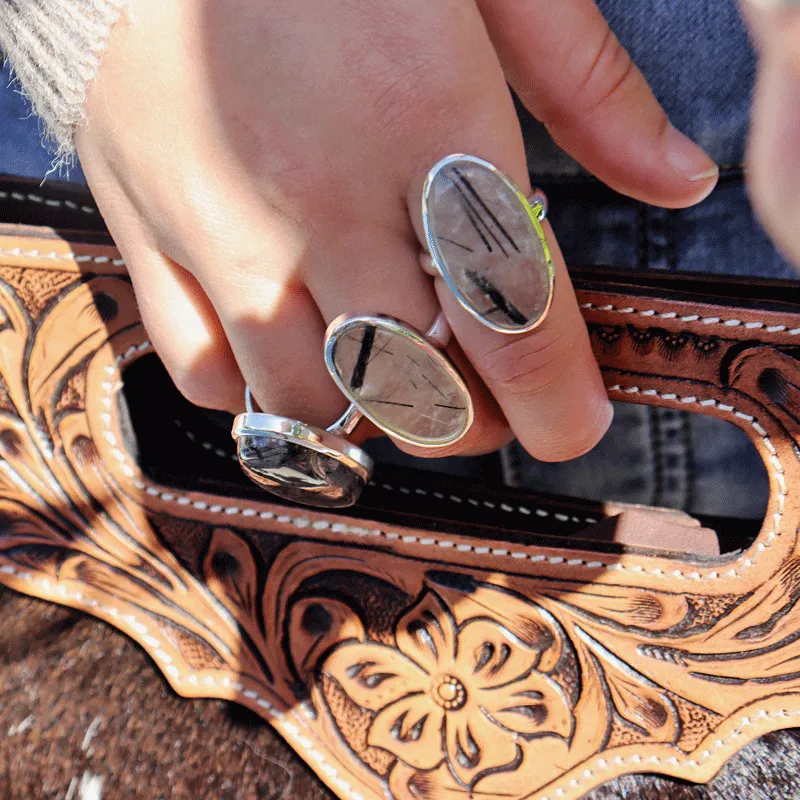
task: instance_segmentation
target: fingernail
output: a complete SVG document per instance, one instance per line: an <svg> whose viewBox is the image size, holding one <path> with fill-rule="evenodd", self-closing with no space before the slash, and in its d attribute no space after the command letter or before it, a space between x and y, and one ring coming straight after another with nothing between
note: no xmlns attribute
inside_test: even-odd
<svg viewBox="0 0 800 800"><path fill-rule="evenodd" d="M702 149L671 125L666 134L666 158L671 167L683 177L693 182L710 179L718 175L719 170L717 166Z"/></svg>

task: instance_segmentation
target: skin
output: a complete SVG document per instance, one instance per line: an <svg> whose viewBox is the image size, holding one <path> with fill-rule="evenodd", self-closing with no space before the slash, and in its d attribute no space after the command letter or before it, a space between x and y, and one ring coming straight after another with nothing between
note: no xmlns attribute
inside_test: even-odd
<svg viewBox="0 0 800 800"><path fill-rule="evenodd" d="M770 0L751 0L744 5L745 15L749 23L759 55L759 68L754 101L752 126L748 156L750 193L753 204L767 230L790 261L800 265L800 124L800 8L797 4L774 2Z"/></svg>
<svg viewBox="0 0 800 800"><path fill-rule="evenodd" d="M245 380L262 409L327 427L346 406L324 368L321 345L326 324L346 311L394 315L425 332L443 308L457 340L450 352L466 373L476 400L476 422L469 436L448 452L474 453L494 450L514 434L532 455L544 460L566 460L590 450L608 429L612 413L557 243L547 227L557 272L557 291L546 323L530 334L511 338L485 329L459 307L442 283L420 269L419 187L430 166L450 152L472 153L493 162L530 192L522 138L506 80L563 147L598 177L626 195L666 207L684 207L702 200L717 182L714 162L673 127L591 0L435 0L175 0L160 3L132 0L126 16L116 26L87 101L88 124L77 133L77 150L100 208L128 264L147 332L179 389L195 404L237 412L242 409Z"/></svg>

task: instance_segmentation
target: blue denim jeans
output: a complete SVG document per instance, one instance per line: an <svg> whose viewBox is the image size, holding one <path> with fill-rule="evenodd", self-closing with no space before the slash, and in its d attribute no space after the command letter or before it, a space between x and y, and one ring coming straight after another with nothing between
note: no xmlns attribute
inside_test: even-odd
<svg viewBox="0 0 800 800"><path fill-rule="evenodd" d="M520 108L532 180L551 195L550 219L569 264L623 266L639 270L677 270L786 278L794 275L793 268L782 259L753 218L742 177L755 59L734 0L597 0L610 25L644 73L674 124L701 145L721 167L720 185L706 201L688 210L669 211L629 200L600 185L552 142L544 129ZM505 481L528 488L598 500L617 500L668 506L713 515L756 517L763 514L768 490L766 471L742 431L710 417L618 403L614 425L594 452L567 464L543 464L532 459L515 445L506 452ZM51 160L39 145L39 129L17 94L0 91L0 172L43 176ZM425 461L417 466L481 475L475 461L446 458L445 463ZM386 446L373 446L384 460L406 461Z"/></svg>
<svg viewBox="0 0 800 800"><path fill-rule="evenodd" d="M656 208L627 199L600 186L552 142L542 127L521 111L532 180L551 194L550 219L568 263L584 265L611 265L640 270L681 271L788 278L796 272L778 253L753 217L743 179L743 166L756 61L734 0L597 0L607 21L647 78L674 125L700 144L721 167L721 182L706 202L680 212ZM728 516L757 517L764 513L768 490L767 473L745 434L731 425L696 414L617 403L615 421L607 436L593 452L575 461L558 465L538 463L513 446L509 480L540 490L600 500L614 499L679 508L695 513Z"/></svg>
<svg viewBox="0 0 800 800"><path fill-rule="evenodd" d="M54 156L42 146L42 127L38 119L33 114L29 105L11 82L8 64L3 64L0 68L0 174L37 178L42 178L50 172ZM82 182L84 178L79 166L54 177Z"/></svg>

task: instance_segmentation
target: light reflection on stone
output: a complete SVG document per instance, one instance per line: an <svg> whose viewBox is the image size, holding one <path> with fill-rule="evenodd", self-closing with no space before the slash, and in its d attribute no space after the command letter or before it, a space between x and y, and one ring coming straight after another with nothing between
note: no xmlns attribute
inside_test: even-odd
<svg viewBox="0 0 800 800"><path fill-rule="evenodd" d="M344 507L352 504L361 493L365 482L358 474L337 459L303 445L287 441L274 436L242 435L237 440L238 457L244 471L254 482L285 500L321 507Z"/></svg>
<svg viewBox="0 0 800 800"><path fill-rule="evenodd" d="M428 243L434 260L461 302L494 327L510 332L520 332L536 326L548 309L552 290L552 266L541 228L524 196L497 172L480 162L462 158L455 158L442 164L429 180L426 190L427 227Z"/></svg>
<svg viewBox="0 0 800 800"><path fill-rule="evenodd" d="M429 345L398 332L392 328L359 321L336 336L333 351L333 370L341 389L386 432L429 446L449 443L458 440L467 430L471 422L471 401L462 383L445 357Z"/></svg>

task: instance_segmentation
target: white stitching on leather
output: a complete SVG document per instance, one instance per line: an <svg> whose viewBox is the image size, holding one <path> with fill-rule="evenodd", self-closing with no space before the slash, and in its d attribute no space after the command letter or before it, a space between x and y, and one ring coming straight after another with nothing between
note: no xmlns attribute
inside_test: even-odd
<svg viewBox="0 0 800 800"><path fill-rule="evenodd" d="M31 202L45 205L49 207L59 207L63 206L71 210L78 211L88 214L96 214L98 210L94 206L78 204L70 200L59 200L52 198L47 198L40 195L29 193L24 194L16 191L9 192L5 191L0 191L0 199L12 199L19 202Z"/></svg>
<svg viewBox="0 0 800 800"><path fill-rule="evenodd" d="M258 707L264 709L272 724L306 751L311 759L319 763L322 770L350 800L366 800L361 794L353 791L352 787L325 758L325 754L316 749L313 741L303 735L303 730L286 718L286 714L276 709L270 701L256 691L244 688L243 684L226 677L205 676L201 679L195 674L184 676L172 662L172 657L161 649L159 640L151 635L146 625L131 613L122 614L116 606L105 606L92 599L87 599L79 592L71 592L57 581L54 587L49 578L36 578L29 572L22 572L10 565L1 565L0 572L34 584L38 583L47 592L56 591L63 598L94 612L106 613L114 618L116 627L129 629L129 635L155 648L153 656L163 663L162 669L172 678L185 684L219 686L239 692L245 698L255 701ZM740 719L738 725L727 737L717 739L695 759L679 759L676 755L666 759L655 756L643 758L637 754L626 758L618 756L610 760L600 757L595 760L593 767L584 769L581 779L571 779L561 785L577 788L594 779L596 774L629 764L662 764L676 766L682 763L696 768L712 757L716 750L723 748L742 735L746 728L765 718L776 719L800 716L800 710L779 709L770 712L763 709ZM565 796L564 788L559 787L547 795L540 795L538 800L551 800Z"/></svg>
<svg viewBox="0 0 800 800"><path fill-rule="evenodd" d="M199 439L195 432L184 427L183 422L179 419L175 419L174 423L184 434L189 440L206 450L221 458L230 459L238 463L238 458L236 453L231 453L207 441Z"/></svg>
<svg viewBox="0 0 800 800"><path fill-rule="evenodd" d="M503 503L498 506L505 513L517 513L528 516L534 513L540 517L551 517L555 520L563 523L586 524L596 524L598 519L591 517L578 517L537 508L532 510L525 506L513 506ZM458 495L445 495L440 492L430 492L420 487L396 487L390 484L370 481L369 486L379 488L389 492L397 491L407 495L413 493L423 496L429 496L461 505L465 501ZM179 419L175 419L174 424L180 429L189 440L206 450L221 458L230 459L238 463L237 454L228 452L212 443L201 439L195 432L184 427L183 422ZM474 506L482 505L491 509L497 508L497 504L490 501L467 498L467 502ZM110 434L106 432L104 436L108 439Z"/></svg>
<svg viewBox="0 0 800 800"><path fill-rule="evenodd" d="M763 541L756 544L755 549L757 554L766 550L779 535L788 492L785 476L785 471L774 446L766 431L753 416L736 410L732 406L710 399L700 401L695 397L679 397L673 393L660 393L655 390L643 390L636 386L624 387L618 384L608 388L609 392L620 392L624 394L643 394L688 404L696 404L706 407L716 407L749 424L761 439L765 447L770 454L769 461L775 470L774 475L778 488L777 500L778 511L772 515L773 528ZM697 572L692 572L685 576L691 579L713 579L719 577L716 570L703 575ZM746 558L742 563L743 568L752 566L757 559ZM739 574L732 569L723 575ZM672 571L671 575L677 575Z"/></svg>
<svg viewBox="0 0 800 800"><path fill-rule="evenodd" d="M624 757L618 756L610 760L600 757L594 762L595 766L585 769L581 779L571 779L561 785L573 788L578 788L594 778L595 774L628 764L666 764L674 766L681 764L697 768L714 755L714 751L724 747L737 738L741 736L747 727L756 724L756 721L767 717L771 719L800 716L800 710L792 710L780 709L769 712L763 709L751 716L745 716L740 719L738 726L726 738L715 740L709 749L704 750L698 759L685 759L675 756L665 759L658 756L643 757L639 755ZM563 797L565 793L563 788L556 788L553 792L547 795L540 795L536 800L552 800Z"/></svg>
<svg viewBox="0 0 800 800"><path fill-rule="evenodd" d="M739 577L743 570L754 566L763 552L781 535L780 527L788 494L783 466L776 452L768 458L774 469L779 491L776 499L778 511L772 515L773 528L763 541L755 546L752 557L740 557L735 563L739 566L720 573L716 570L684 572L678 569L667 572L660 568L646 569L641 565L628 566L619 562L587 561L577 558L568 560L571 566L593 570L614 570L687 580L715 580L724 577ZM135 478L133 485L138 489L167 502L183 506L192 505L197 508L232 516L275 518L273 512L260 512L255 508L243 508L218 504L209 507L202 501L194 501L188 496L163 491L153 484ZM319 519L310 524L312 528L363 538L370 537L391 541L402 539L404 535L390 530L372 529ZM705 406L715 405L719 409L730 413L751 425L769 451L773 453L774 447L765 430L753 416L737 411L732 407L711 399L703 401L692 398L692 402ZM546 556L521 550L492 549L488 556L556 565L564 563L566 559L560 556ZM108 374L120 378L120 368L135 355L152 349L152 345L148 341L132 346L124 353L116 356L114 366L107 367ZM608 388L609 392L658 396L668 400L683 400L673 393L660 393L653 389L616 385ZM456 542L429 537L424 539L412 537L415 545L438 547L444 549L457 547ZM122 450L112 446L112 455L120 461L125 475L133 479L137 473ZM309 519L288 513L277 517L278 522L301 528L309 527ZM114 385L110 380L101 384L106 394L102 402L107 409L111 408ZM473 552L479 547L482 553L485 543L458 546L462 552ZM111 433L110 424L111 414L102 414L101 418L106 432ZM484 502L491 507L497 505Z"/></svg>
<svg viewBox="0 0 800 800"><path fill-rule="evenodd" d="M242 683L231 681L229 677L218 678L209 674L201 679L195 674L183 675L173 662L173 658L162 649L160 640L151 634L149 628L133 613L123 613L118 607L105 605L95 600L85 598L82 593L69 591L65 585L46 577L35 577L29 572L20 571L10 565L1 565L0 573L12 576L19 580L38 585L48 593L55 592L62 598L87 609L92 613L104 613L114 618L114 624L121 629L127 629L128 635L152 648L151 655L161 663L160 668L176 681L191 685L219 686L241 693L243 697L255 701L257 706L265 711L273 725L290 738L298 742L302 748L310 752L312 759L320 763L323 770L345 794L351 800L365 800L364 796L354 791L349 783L339 776L338 771L326 761L324 755L314 748L312 741L301 735L301 729L286 719L286 714L276 708L266 697L251 689L245 689Z"/></svg>
<svg viewBox="0 0 800 800"><path fill-rule="evenodd" d="M121 266L125 265L125 260L121 258L112 259L110 256L101 256L79 255L71 251L66 253L58 253L54 251L48 252L42 252L38 250L24 251L19 248L5 249L0 247L0 256L12 256L16 258L23 258L39 260L71 260L77 263L112 264L116 266Z"/></svg>
<svg viewBox="0 0 800 800"><path fill-rule="evenodd" d="M583 524L596 524L598 519L590 517L584 517L570 516L566 514L553 512L538 508L531 509L525 506L514 506L504 503L499 504L495 502L473 498L466 498L466 502L474 506L483 506L490 509L498 508L507 513L517 513L527 516L534 514L540 517L551 517L559 522ZM404 494L414 493L423 496L430 496L440 500L445 500L453 503L462 504L465 500L457 495L445 495L440 492L430 492L420 487L411 488L405 487L396 487L390 484L384 483L379 484L374 481L370 481L369 486L378 487L390 492L398 491Z"/></svg>
<svg viewBox="0 0 800 800"><path fill-rule="evenodd" d="M202 682L211 686L216 683L239 692L265 710L273 724L306 751L310 759L319 763L322 770L350 800L364 800L325 758L325 754L316 749L313 742L302 735L302 730L292 723L265 698L253 690L244 690L244 686L227 678L217 679L212 676L205 676ZM85 599L80 592L73 593L57 583L55 590L63 597L90 609L109 613L121 627L128 626L144 643L156 648L153 655L165 664L163 669L172 677L185 683L199 684L197 675L182 676L167 652L160 649L160 643L133 614L121 614L118 608ZM704 750L699 759L689 759L682 763L696 768L712 757L714 751L725 746L740 736L747 727L766 716L772 719L800 716L800 710L779 710L768 712L762 709L751 717L743 716L737 727L726 738L715 740L711 749ZM584 770L582 779L570 779L569 786L576 789L594 777L595 773L628 764L679 764L682 760L675 756L665 759L655 756L643 759L638 754L627 758L617 757L609 761L602 757L597 759L593 768ZM458 549L471 550L486 555L562 563L565 559L561 557L532 556L522 551L511 552L500 549L489 550L484 546L460 545ZM318 520L311 527L361 535L399 538L399 535ZM106 368L118 376L120 368L135 355L152 349L151 343L146 342L132 346L124 353L115 358L115 367ZM38 583L48 592L53 589L49 578L34 578L30 572L21 572L9 565L1 565L0 573L14 575L17 579ZM191 502L190 498L166 493L154 486L137 481L135 485L159 496L162 500L187 505ZM631 568L621 564L608 565L598 561L585 563L582 559L569 559L570 565L592 568L612 568L642 572L646 571L639 565ZM779 512L773 515L776 527L764 543L759 544L762 550L778 535L783 506L787 492L784 487L778 496ZM766 444L772 444L763 428L751 415L735 411L737 417L751 424ZM434 538L419 539L411 536L405 538L423 546L435 545L453 547L453 542L438 541ZM257 510L232 507L212 506L212 511L218 508L228 514L256 515ZM628 394L639 393L653 395L656 391L616 385L608 389ZM309 520L287 514L277 518L282 522L291 522L300 527L308 526ZM109 380L102 384L108 401L105 407L110 407L114 386ZM782 465L776 453L771 459L777 475L785 476ZM540 795L539 800L564 797L564 788L557 788L552 795ZM111 414L102 414L102 420L108 434L113 438L110 428ZM686 576L678 570L670 574L676 577L702 578L697 572ZM685 400L670 393L659 395L663 398ZM723 406L716 401L704 400L699 404ZM260 512L259 517L274 518L273 512ZM755 559L745 559L741 566L753 566ZM648 570L649 575L664 574L662 570ZM719 578L718 572L711 572L706 578ZM207 505L198 501L195 506ZM739 574L732 570L725 574ZM125 453L122 460L127 461Z"/></svg>
<svg viewBox="0 0 800 800"><path fill-rule="evenodd" d="M665 319L677 319L683 322L699 322L706 325L722 325L728 327L735 327L742 326L748 329L759 329L764 328L768 333L783 332L793 336L800 335L800 328L787 329L786 325L769 325L764 322L754 321L746 322L736 319L722 319L718 317L712 317L702 318L698 315L679 316L674 312L668 312L660 313L654 310L639 310L630 307L618 308L612 305L597 305L590 302L580 303L580 308L586 310L591 309L625 315L636 315L644 317L653 317Z"/></svg>

